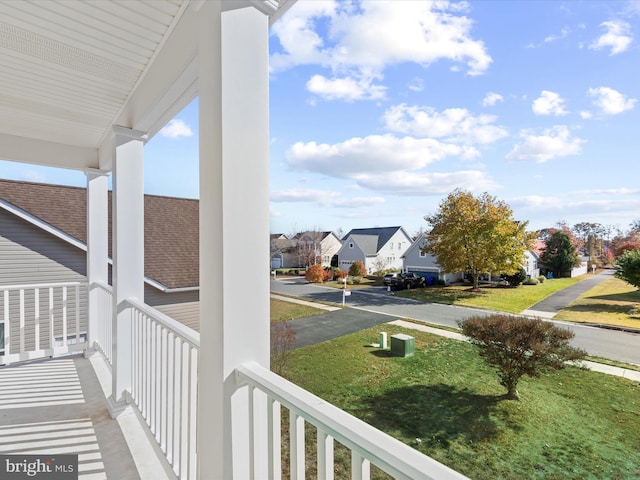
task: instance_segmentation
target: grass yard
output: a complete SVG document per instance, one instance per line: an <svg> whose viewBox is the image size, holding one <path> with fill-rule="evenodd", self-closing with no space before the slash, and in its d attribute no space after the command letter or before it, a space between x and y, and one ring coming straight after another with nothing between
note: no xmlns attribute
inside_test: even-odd
<svg viewBox="0 0 640 480"><path fill-rule="evenodd" d="M548 280L540 284L527 286L523 285L517 288L501 288L490 286L481 287L481 292L475 293L469 291L469 286L436 287L396 292L397 296L410 298L424 302L430 302L479 308L511 313L520 313L553 293L576 283L588 277L583 276L574 278L565 278Z"/></svg>
<svg viewBox="0 0 640 480"><path fill-rule="evenodd" d="M621 479L640 478L640 383L572 367L534 379L523 378L519 385L520 401L505 400L496 374L482 362L472 345L386 324L387 334L406 333L416 337L416 355L406 358L391 357L388 352L366 346L377 340L381 326L294 351L288 372L291 380L308 390L441 462L474 479ZM350 460L343 448L336 446L337 478L349 478ZM313 455L315 436L311 430L307 433L309 457ZM314 477L314 458L307 458L309 479ZM372 467L372 478L388 478L385 474Z"/></svg>
<svg viewBox="0 0 640 480"><path fill-rule="evenodd" d="M320 309L294 303L271 298L270 301L270 316L271 322L277 322L284 321L325 313L325 310Z"/></svg>
<svg viewBox="0 0 640 480"><path fill-rule="evenodd" d="M640 291L624 281L616 278L611 278L591 289L574 302L557 314L554 319L585 323L597 323L630 327L640 329L640 312L638 308L640 304Z"/></svg>

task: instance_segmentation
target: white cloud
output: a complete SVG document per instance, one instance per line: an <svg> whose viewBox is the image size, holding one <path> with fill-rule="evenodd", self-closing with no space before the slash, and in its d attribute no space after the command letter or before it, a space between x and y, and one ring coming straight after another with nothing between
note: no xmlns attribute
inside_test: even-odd
<svg viewBox="0 0 640 480"><path fill-rule="evenodd" d="M418 170L432 163L448 157L457 157L469 159L479 156L479 152L473 147L455 145L440 142L434 139L419 139L411 137L399 138L390 134L384 135L372 135L365 137L355 137L336 144L323 144L298 142L291 146L286 154L287 163L293 169L310 171L340 178L350 178L363 173L381 173L405 170Z"/></svg>
<svg viewBox="0 0 640 480"><path fill-rule="evenodd" d="M376 174L364 174L357 176L356 180L363 187L388 194L417 196L430 195L443 195L457 188L461 188L473 191L482 191L491 190L500 187L494 181L489 178L485 172L477 171L461 171L445 173L438 172L428 173L397 171L386 175Z"/></svg>
<svg viewBox="0 0 640 480"><path fill-rule="evenodd" d="M587 111L581 111L580 114L581 118L584 119L589 119L593 117L593 115L591 112Z"/></svg>
<svg viewBox="0 0 640 480"><path fill-rule="evenodd" d="M590 49L599 50L609 48L610 50L610 55L613 55L621 53L627 50L631 44L633 39L630 26L627 22L616 20L612 20L601 23L600 26L606 29L606 32L588 46Z"/></svg>
<svg viewBox="0 0 640 480"><path fill-rule="evenodd" d="M541 135L537 135L528 130L523 130L520 135L523 140L520 144L515 145L513 149L506 155L506 160L532 160L538 163L544 163L554 158L580 154L581 152L581 145L586 141L576 137L572 137L568 127L560 125L552 128L544 130Z"/></svg>
<svg viewBox="0 0 640 480"><path fill-rule="evenodd" d="M386 200L382 197L377 196L375 197L360 197L342 198L329 201L327 206L338 208L356 208L365 207L382 204Z"/></svg>
<svg viewBox="0 0 640 480"><path fill-rule="evenodd" d="M47 176L37 171L33 170L25 170L20 173L20 178L25 181L37 183L49 183Z"/></svg>
<svg viewBox="0 0 640 480"><path fill-rule="evenodd" d="M500 102L504 101L504 100L503 96L497 93L492 92L488 92L485 96L482 102L483 107L484 106L493 106Z"/></svg>
<svg viewBox="0 0 640 480"><path fill-rule="evenodd" d="M465 65L468 75L481 75L488 69L492 61L483 42L472 38L471 33L473 22L463 14L469 7L465 3L401 1L392 2L370 1L337 3L333 2L297 2L271 30L280 42L281 50L272 54L270 64L273 73L300 65L319 65L332 70L331 79L309 81L307 85L327 94L325 98L343 98L349 100L379 98L381 85L375 85L374 80L381 80L385 67L410 61L426 67L435 62L447 60L456 65ZM361 90L369 94L352 94ZM348 90L346 94L337 94L344 89Z"/></svg>
<svg viewBox="0 0 640 480"><path fill-rule="evenodd" d="M495 125L496 117L489 115L474 116L468 110L461 108L451 108L438 112L430 107L407 106L405 103L388 108L383 117L388 130L422 137L441 138L453 143L486 144L492 143L507 136L508 132L505 128Z"/></svg>
<svg viewBox="0 0 640 480"><path fill-rule="evenodd" d="M554 34L547 36L544 40L545 43L548 43L556 41L562 39L566 38L571 32L571 28L564 26L566 27L562 28L560 34Z"/></svg>
<svg viewBox="0 0 640 480"><path fill-rule="evenodd" d="M423 79L419 78L415 78L408 84L408 88L413 91L418 92L419 92L423 91L424 87L424 83Z"/></svg>
<svg viewBox="0 0 640 480"><path fill-rule="evenodd" d="M593 104L600 109L603 114L614 115L619 114L625 111L633 109L638 99L627 98L619 92L609 87L599 87L597 88L590 88L587 93L594 99Z"/></svg>
<svg viewBox="0 0 640 480"><path fill-rule="evenodd" d="M372 79L363 79L357 80L350 77L329 79L321 75L315 75L307 82L306 86L309 91L327 100L332 100L341 99L350 102L356 100L372 100L384 98L386 87L379 85L372 84Z"/></svg>
<svg viewBox="0 0 640 480"><path fill-rule="evenodd" d="M543 90L540 97L533 101L532 106L533 112L537 115L553 115L558 116L568 114L564 107L565 100L561 98L558 93L545 90Z"/></svg>
<svg viewBox="0 0 640 480"><path fill-rule="evenodd" d="M270 200L277 203L288 202L294 202L313 203L317 205L325 207L344 208L357 208L371 206L380 204L385 202L383 197L376 196L366 197L352 197L346 198L342 196L340 192L334 191L290 189L288 190L276 191L271 193Z"/></svg>
<svg viewBox="0 0 640 480"><path fill-rule="evenodd" d="M177 119L172 119L166 126L161 129L159 133L164 137L172 138L185 137L189 137L193 135L193 131L191 129L183 120Z"/></svg>
<svg viewBox="0 0 640 480"><path fill-rule="evenodd" d="M269 199L274 202L319 202L328 198L339 196L341 193L334 191L329 191L305 189L291 189L273 192L272 192Z"/></svg>

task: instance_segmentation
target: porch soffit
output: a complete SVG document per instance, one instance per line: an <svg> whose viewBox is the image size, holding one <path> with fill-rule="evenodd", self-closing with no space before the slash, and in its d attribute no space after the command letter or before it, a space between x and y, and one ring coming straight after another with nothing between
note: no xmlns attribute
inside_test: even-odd
<svg viewBox="0 0 640 480"><path fill-rule="evenodd" d="M0 158L67 168L103 168L100 149L110 137L113 124L154 134L197 95L197 29L195 23L198 15L187 0L155 0L151 2L133 1L129 2L70 0L64 2L5 0L0 3L0 137ZM290 0L223 0L223 10L253 5L274 19L294 2Z"/></svg>

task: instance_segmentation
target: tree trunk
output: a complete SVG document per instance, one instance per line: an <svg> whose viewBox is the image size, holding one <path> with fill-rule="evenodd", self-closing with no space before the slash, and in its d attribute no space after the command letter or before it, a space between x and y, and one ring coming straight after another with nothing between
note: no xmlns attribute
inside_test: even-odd
<svg viewBox="0 0 640 480"><path fill-rule="evenodd" d="M480 291L479 286L479 274L475 273L472 273L472 282L473 284L472 291L477 292L479 292Z"/></svg>

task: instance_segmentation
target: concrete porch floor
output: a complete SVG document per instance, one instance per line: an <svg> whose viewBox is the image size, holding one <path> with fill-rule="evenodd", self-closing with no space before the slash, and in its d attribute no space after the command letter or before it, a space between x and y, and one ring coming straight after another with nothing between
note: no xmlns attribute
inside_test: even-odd
<svg viewBox="0 0 640 480"><path fill-rule="evenodd" d="M78 454L79 480L135 480L176 478L167 473L163 460L159 458L152 442L135 413L129 408L115 419L111 418L107 408L105 392L110 390L110 370L100 353L93 353L87 358L79 356L50 359L0 367L0 454Z"/></svg>

